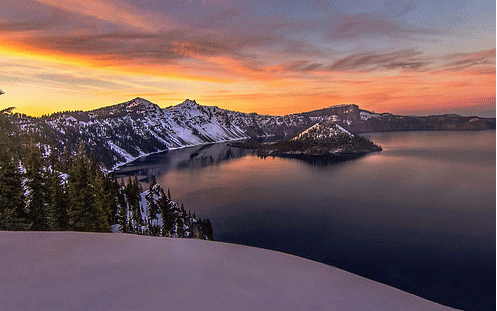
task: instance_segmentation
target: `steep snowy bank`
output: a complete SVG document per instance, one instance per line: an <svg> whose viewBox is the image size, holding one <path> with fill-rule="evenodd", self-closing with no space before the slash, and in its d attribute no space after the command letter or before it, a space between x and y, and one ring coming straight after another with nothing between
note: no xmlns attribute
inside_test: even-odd
<svg viewBox="0 0 497 311"><path fill-rule="evenodd" d="M70 232L0 232L0 310L9 310L454 310L387 286L326 265L285 254L272 251L237 245L189 239L175 239L116 234L76 233Z"/></svg>

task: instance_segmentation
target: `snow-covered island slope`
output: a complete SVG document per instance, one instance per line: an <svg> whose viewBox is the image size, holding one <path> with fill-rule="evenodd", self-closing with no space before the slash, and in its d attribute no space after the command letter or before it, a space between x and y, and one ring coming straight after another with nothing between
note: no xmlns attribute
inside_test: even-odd
<svg viewBox="0 0 497 311"><path fill-rule="evenodd" d="M344 154L365 153L377 151L382 151L381 147L366 139L357 134L355 135L346 130L339 125L332 122L319 122L309 128L290 140L295 149L302 153L318 155L325 154Z"/></svg>
<svg viewBox="0 0 497 311"><path fill-rule="evenodd" d="M245 246L199 240L150 237L120 234L77 233L73 232L0 232L0 310L8 311L23 310L147 310L311 310L353 310L357 311L406 310L455 310L336 268L287 254Z"/></svg>
<svg viewBox="0 0 497 311"><path fill-rule="evenodd" d="M354 135L339 125L331 121L325 121L316 123L293 138L288 140L283 140L271 143L262 143L260 144L251 142L232 144L233 146L249 148L256 148L259 156L273 156L296 157L304 160L339 161L355 158L359 156L370 152L381 151L381 147L366 139L358 135Z"/></svg>

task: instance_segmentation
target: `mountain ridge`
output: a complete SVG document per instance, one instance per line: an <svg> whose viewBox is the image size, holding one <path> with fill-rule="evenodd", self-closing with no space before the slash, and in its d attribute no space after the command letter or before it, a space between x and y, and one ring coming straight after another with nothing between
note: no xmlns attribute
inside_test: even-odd
<svg viewBox="0 0 497 311"><path fill-rule="evenodd" d="M101 165L108 169L147 154L189 146L244 139L252 137L265 137L274 136L291 138L319 122L332 122L352 133L383 131L429 130L478 130L495 129L495 118L465 117L451 114L445 115L420 117L410 116L399 116L388 113L376 113L361 109L356 104L334 106L307 112L276 116L240 112L223 109L216 106L203 106L192 100L188 99L177 105L163 108L143 98L138 97L129 101L88 111L61 112L38 118L5 112L0 115L10 123L2 129L11 136L28 136L45 148L46 153L50 153L56 150L58 155L68 152L73 153L77 151L78 142L83 142L89 153L93 152Z"/></svg>

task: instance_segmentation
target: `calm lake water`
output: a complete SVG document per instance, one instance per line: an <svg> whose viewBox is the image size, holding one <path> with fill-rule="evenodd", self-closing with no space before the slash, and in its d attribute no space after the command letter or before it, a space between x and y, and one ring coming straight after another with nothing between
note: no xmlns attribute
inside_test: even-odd
<svg viewBox="0 0 497 311"><path fill-rule="evenodd" d="M350 161L327 165L315 165L295 159L259 158L251 151L228 147L225 143L171 151L142 158L121 168L117 176L137 175L146 187L149 176L154 175L162 186L171 189L172 197L202 218L207 217L212 221L216 240L265 248L289 253L331 265L446 305L465 310L495 310L496 198L495 131L477 132L400 132L372 133L362 135L381 145L385 150Z"/></svg>

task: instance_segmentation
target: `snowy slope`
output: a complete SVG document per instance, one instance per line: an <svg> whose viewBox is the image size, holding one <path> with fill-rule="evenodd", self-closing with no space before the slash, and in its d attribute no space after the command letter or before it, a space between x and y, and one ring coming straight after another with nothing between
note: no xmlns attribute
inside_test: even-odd
<svg viewBox="0 0 497 311"><path fill-rule="evenodd" d="M398 311L455 310L336 268L287 254L245 246L190 239L176 239L119 234L76 233L72 232L0 232L0 310L8 311L51 310L142 310L146 311L161 310L329 310L379 311L386 310Z"/></svg>
<svg viewBox="0 0 497 311"><path fill-rule="evenodd" d="M319 122L334 123L351 132L360 132L402 130L437 130L464 129L471 130L495 128L495 118L462 117L455 115L420 117L397 116L387 113L378 114L361 109L356 105L340 105L304 113L281 116L262 115L225 110L212 106L202 106L191 100L186 100L178 105L162 109L154 104L140 97L127 102L87 112L81 111L58 113L40 118L17 115L9 115L10 120L19 133L31 135L37 140L45 145L49 146L60 155L65 151L75 153L79 142L85 143L88 152L93 151L100 163L109 169L117 164L130 161L143 155L174 148L241 139L251 137L278 136L290 138Z"/></svg>
<svg viewBox="0 0 497 311"><path fill-rule="evenodd" d="M332 123L323 122L319 122L306 130L302 132L292 139L296 141L313 140L313 141L320 140L327 140L334 139L339 136L350 138L354 137L354 135L343 128L339 125Z"/></svg>
<svg viewBox="0 0 497 311"><path fill-rule="evenodd" d="M89 152L94 151L99 162L108 168L120 163L128 162L143 155L175 148L242 139L255 136L294 135L311 125L313 121L306 117L299 115L277 116L264 116L224 110L217 107L202 106L188 99L179 105L162 109L156 105L142 98L136 98L131 101L87 112L63 112L39 119L19 115L14 121L20 132L38 135L38 139L54 147L60 155L66 149L75 154L79 142L84 142Z"/></svg>

